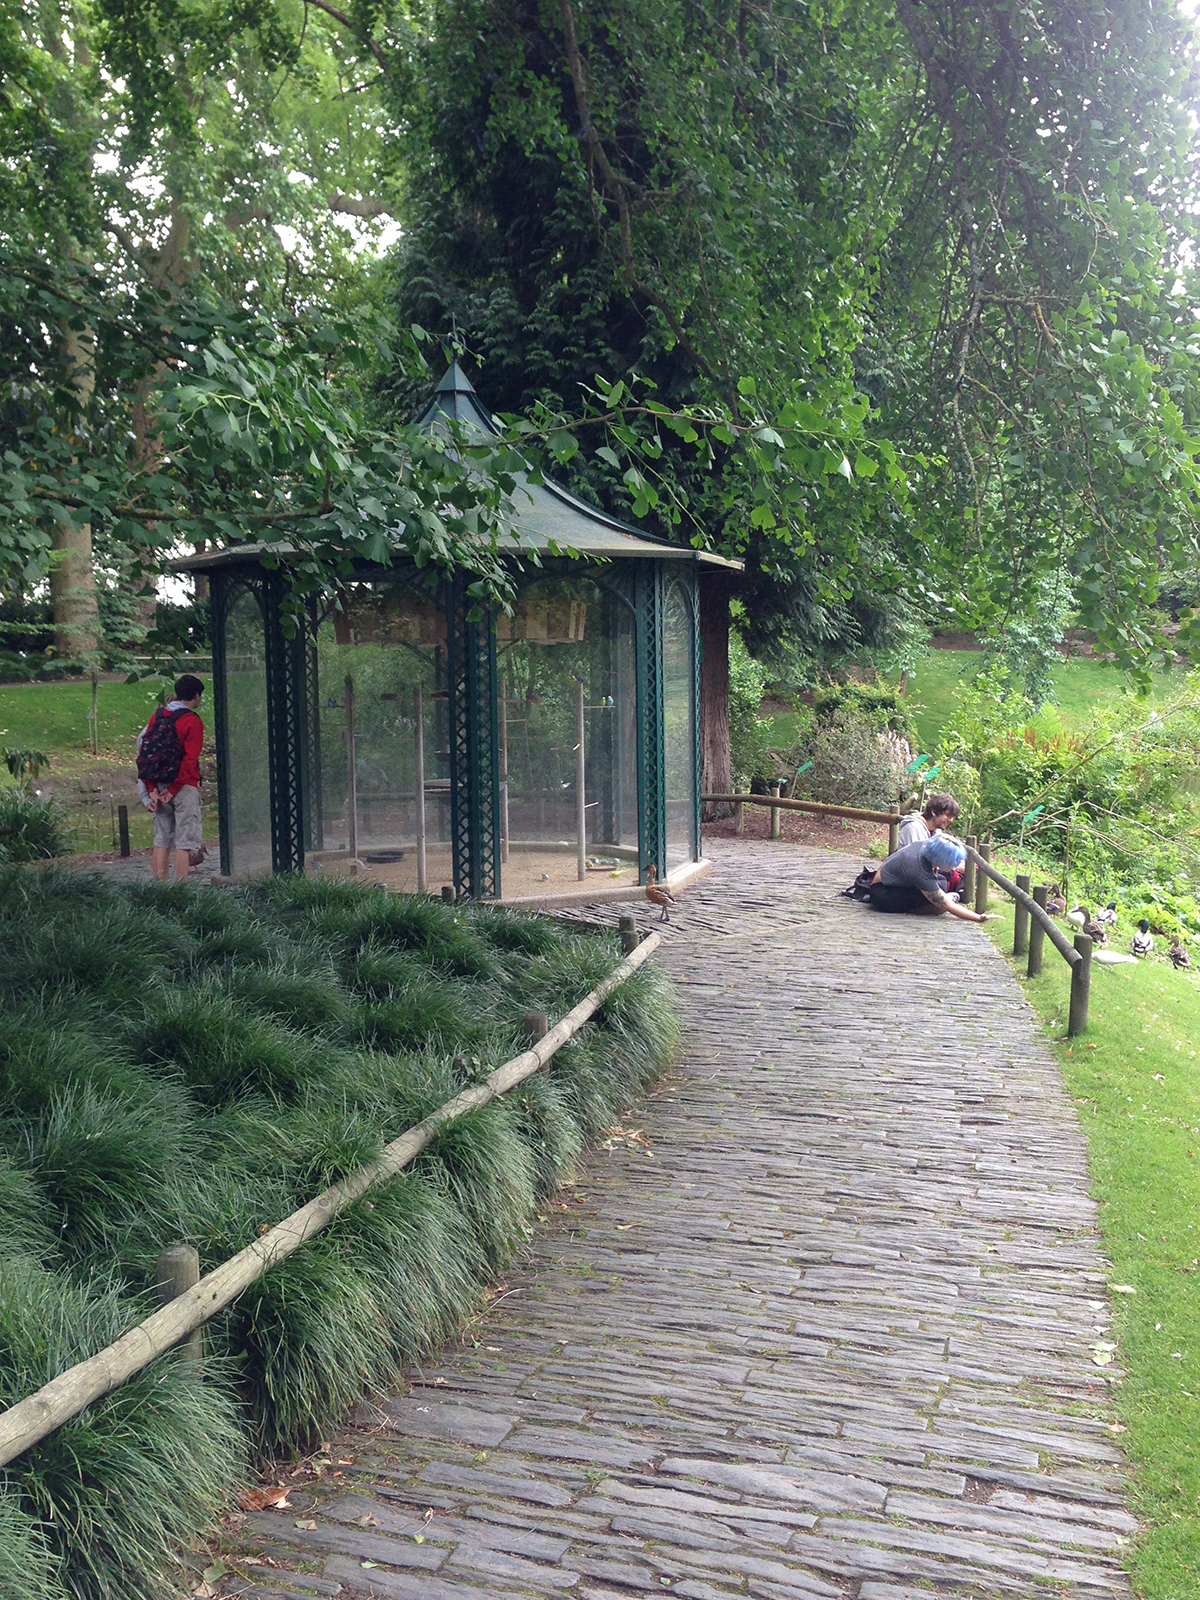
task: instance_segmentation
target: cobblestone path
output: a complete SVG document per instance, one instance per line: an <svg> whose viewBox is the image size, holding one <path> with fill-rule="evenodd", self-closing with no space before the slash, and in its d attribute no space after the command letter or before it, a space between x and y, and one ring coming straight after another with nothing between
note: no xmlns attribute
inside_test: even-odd
<svg viewBox="0 0 1200 1600"><path fill-rule="evenodd" d="M1089 1348L1106 1336L1105 1269L1086 1187L1083 1138L1055 1066L1005 965L978 928L878 914L836 896L858 862L793 846L715 841L716 872L682 901L662 956L680 986L687 1051L678 1073L634 1115L639 1133L591 1156L468 1343L334 1443L330 1472L310 1504L246 1519L247 1549L302 1562L312 1576L277 1571L229 1590L263 1599L286 1592L448 1600L519 1594L614 1600L663 1591L697 1600L805 1600L1128 1595L1121 1555L1136 1524L1124 1508L1106 1381Z"/></svg>

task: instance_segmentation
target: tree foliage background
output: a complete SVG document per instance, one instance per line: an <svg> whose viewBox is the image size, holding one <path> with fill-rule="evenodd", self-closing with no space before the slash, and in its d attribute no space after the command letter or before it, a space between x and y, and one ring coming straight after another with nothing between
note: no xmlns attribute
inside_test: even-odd
<svg viewBox="0 0 1200 1600"><path fill-rule="evenodd" d="M743 626L756 653L828 663L862 651L902 666L937 623L976 626L999 641L1032 637L1047 616L1072 613L1140 672L1162 659L1161 602L1186 613L1196 598L1197 356L1194 304L1195 50L1190 26L1166 0L960 6L945 0L833 3L653 0L354 0L200 0L186 7L129 0L27 0L0 23L0 308L5 366L0 559L8 583L37 584L53 565L63 641L87 631L87 577L99 558L149 567L180 539L300 538L321 570L346 550L414 544L425 559L474 561L484 587L502 583L486 534L501 524L518 456L503 450L476 472L404 427L428 391L427 354L455 344L476 362L481 390L522 449L609 507L678 538L747 558Z"/></svg>

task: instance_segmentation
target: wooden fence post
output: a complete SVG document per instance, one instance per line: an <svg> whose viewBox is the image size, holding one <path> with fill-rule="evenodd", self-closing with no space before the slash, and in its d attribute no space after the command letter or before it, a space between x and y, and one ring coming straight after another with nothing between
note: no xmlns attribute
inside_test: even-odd
<svg viewBox="0 0 1200 1600"><path fill-rule="evenodd" d="M1074 1037L1086 1031L1088 1024L1090 982L1093 942L1091 936L1082 933L1075 935L1074 946L1082 958L1072 966L1069 1019L1067 1032L1069 1037Z"/></svg>
<svg viewBox="0 0 1200 1600"><path fill-rule="evenodd" d="M1018 900L1014 905L1014 934L1013 953L1014 957L1026 954L1029 948L1030 913ZM1015 879L1017 886L1028 894L1031 887L1031 877L1027 874L1018 874Z"/></svg>
<svg viewBox="0 0 1200 1600"><path fill-rule="evenodd" d="M894 822L889 824L888 855L894 853L899 847L899 824Z"/></svg>
<svg viewBox="0 0 1200 1600"><path fill-rule="evenodd" d="M781 836L781 808L774 804L771 808L771 815L770 836L772 840L779 840ZM771 785L775 800L780 798L784 780L774 780Z"/></svg>
<svg viewBox="0 0 1200 1600"><path fill-rule="evenodd" d="M974 907L977 913L986 914L988 907L989 880L985 871L978 870L976 875ZM982 843L978 846L978 854L984 862L990 861L991 849L989 845Z"/></svg>
<svg viewBox="0 0 1200 1600"><path fill-rule="evenodd" d="M118 824L119 854L121 858L129 858L131 853L129 830L129 820L128 807L122 804L117 807Z"/></svg>
<svg viewBox="0 0 1200 1600"><path fill-rule="evenodd" d="M156 1265L156 1288L162 1305L166 1306L179 1296L197 1285L200 1280L200 1267L198 1251L193 1247L182 1243L166 1247L159 1254ZM179 1346L181 1358L189 1361L200 1362L203 1358L203 1328L196 1328Z"/></svg>
<svg viewBox="0 0 1200 1600"><path fill-rule="evenodd" d="M734 827L735 835L739 837L744 836L744 806L740 803L735 803L733 810L734 812Z"/></svg>
<svg viewBox="0 0 1200 1600"><path fill-rule="evenodd" d="M1028 950L1027 977L1039 976L1042 970L1045 933L1041 923L1035 920L1030 927ZM1038 906L1045 910L1048 898L1048 886L1043 883L1032 888L1032 898Z"/></svg>
<svg viewBox="0 0 1200 1600"><path fill-rule="evenodd" d="M963 885L960 898L963 905L970 905L975 896L976 874L975 863L969 852L976 848L978 842L976 836L965 836L964 842L968 850L968 854L964 869Z"/></svg>
<svg viewBox="0 0 1200 1600"><path fill-rule="evenodd" d="M629 956L637 948L639 941L635 917L630 913L620 914L619 923L620 934L623 955Z"/></svg>
<svg viewBox="0 0 1200 1600"><path fill-rule="evenodd" d="M523 1019L524 1028L530 1037L535 1043L545 1037L549 1029L549 1019L545 1014L535 1011L525 1012Z"/></svg>

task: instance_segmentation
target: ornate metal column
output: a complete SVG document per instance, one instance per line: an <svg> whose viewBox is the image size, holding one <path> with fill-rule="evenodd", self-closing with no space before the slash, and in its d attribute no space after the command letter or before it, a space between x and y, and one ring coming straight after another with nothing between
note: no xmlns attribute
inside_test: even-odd
<svg viewBox="0 0 1200 1600"><path fill-rule="evenodd" d="M210 632L212 655L212 697L218 792L218 821L221 874L228 876L232 870L232 824L230 796L230 755L229 751L226 646L226 616L233 587L229 573L218 569L212 573L210 581Z"/></svg>
<svg viewBox="0 0 1200 1600"><path fill-rule="evenodd" d="M307 830L305 773L307 764L306 631L300 619L290 639L283 627L283 607L287 585L281 572L264 574L263 595L266 628L265 644L272 850L272 870L277 872L303 871Z"/></svg>
<svg viewBox="0 0 1200 1600"><path fill-rule="evenodd" d="M700 601L698 576L694 567L688 572L688 587L692 625L692 688L693 804L691 820L691 857L693 861L700 859L702 842L701 814L702 770L702 697L701 693L702 637L700 622Z"/></svg>
<svg viewBox="0 0 1200 1600"><path fill-rule="evenodd" d="M634 580L638 725L637 771L638 775L640 879L644 881L646 867L654 864L660 882L665 876L666 812L665 775L663 570L660 561L641 561Z"/></svg>
<svg viewBox="0 0 1200 1600"><path fill-rule="evenodd" d="M457 895L480 899L496 897L500 887L498 678L494 618L490 613L477 620L468 620L472 604L465 575L457 575L443 586L443 596L447 625L447 681L450 736L451 824L454 886Z"/></svg>

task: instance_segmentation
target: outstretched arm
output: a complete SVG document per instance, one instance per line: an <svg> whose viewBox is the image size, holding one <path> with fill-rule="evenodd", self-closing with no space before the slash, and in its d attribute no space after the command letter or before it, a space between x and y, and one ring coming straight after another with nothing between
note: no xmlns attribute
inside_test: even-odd
<svg viewBox="0 0 1200 1600"><path fill-rule="evenodd" d="M960 903L950 899L942 892L921 891L936 913L947 913L960 919L976 923L993 919L988 915L979 913Z"/></svg>

